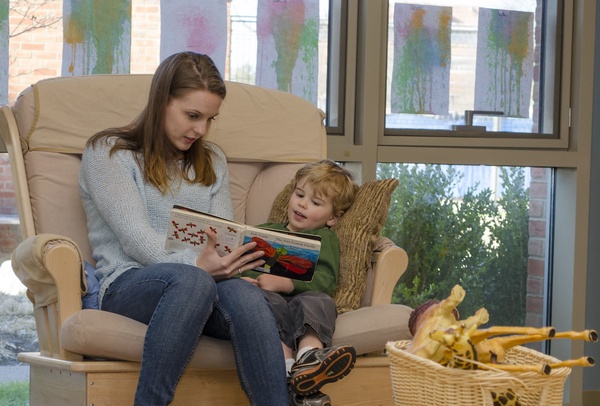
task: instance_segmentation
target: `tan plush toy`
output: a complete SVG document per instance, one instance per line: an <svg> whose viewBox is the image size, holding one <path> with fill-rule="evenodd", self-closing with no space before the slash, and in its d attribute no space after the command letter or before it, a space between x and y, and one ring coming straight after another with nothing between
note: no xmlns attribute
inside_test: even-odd
<svg viewBox="0 0 600 406"><path fill-rule="evenodd" d="M459 320L456 308L465 297L465 290L459 285L455 285L447 299L439 301L435 300L427 301L413 311L409 320L409 328L413 336L413 340L406 350L411 353L450 367L471 370L481 368L498 369L510 372L523 372L532 371L548 375L553 368L581 366L594 366L594 360L590 357L582 357L576 360L568 360L552 364L532 365L516 365L506 363L506 352L511 348L522 344L550 339L566 338L594 342L598 341L598 333L592 329L579 332L556 332L554 328L509 327L499 326L482 329L477 328L490 320L486 308L479 309L476 314L464 320ZM510 387L504 392L490 392L494 406L520 406L519 396Z"/></svg>
<svg viewBox="0 0 600 406"><path fill-rule="evenodd" d="M439 362L444 358L444 351L440 343L430 338L429 333L435 330L446 328L457 323L458 315L456 308L462 301L465 296L465 290L459 285L455 285L448 298L441 301L435 300L427 301L412 311L409 321L409 328L413 336L413 340L407 349L410 353Z"/></svg>
<svg viewBox="0 0 600 406"><path fill-rule="evenodd" d="M472 333L479 326L488 322L489 318L488 311L484 308L479 309L475 315L470 317L465 320L458 320L459 314L456 308L462 301L465 296L465 290L459 285L455 285L448 298L441 301L434 300L428 301L415 309L411 314L409 321L409 329L413 335L413 339L407 350L409 352L445 365L448 359L448 348L436 338L431 336L432 331L442 330L456 326L461 326L461 331L466 330Z"/></svg>
<svg viewBox="0 0 600 406"><path fill-rule="evenodd" d="M587 330L580 332L557 332L551 327L536 328L495 326L487 329L477 329L490 320L486 308L479 309L475 315L463 320L458 320L456 308L465 297L465 290L459 285L455 285L447 299L439 301L427 301L412 312L409 322L413 340L407 348L409 352L445 365L467 369L476 369L477 365L490 364L495 368L513 371L528 371L532 370L548 374L552 367L593 366L595 362L592 357L583 357L579 359L563 361L557 364L545 365L504 365L506 351L515 346L550 339L564 338L594 342L598 342L598 333L594 330ZM464 360L476 361L478 364L471 362L469 366Z"/></svg>

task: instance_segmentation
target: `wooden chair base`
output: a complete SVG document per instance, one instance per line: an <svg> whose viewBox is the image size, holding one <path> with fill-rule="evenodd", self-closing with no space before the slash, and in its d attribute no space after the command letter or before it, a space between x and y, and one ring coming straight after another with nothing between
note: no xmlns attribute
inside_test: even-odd
<svg viewBox="0 0 600 406"><path fill-rule="evenodd" d="M134 362L106 361L66 361L43 356L38 353L23 353L18 356L20 361L30 365L30 404L34 406L43 405L47 406L62 405L101 406L105 405L118 406L128 406L132 405L138 377L139 364ZM348 406L393 406L389 361L387 357L359 357L355 367L349 375L338 382L326 386L324 390L331 398L333 404ZM177 388L173 405L180 406L196 404L222 406L248 406L249 402L239 384L236 371L230 370L217 370L189 369L184 375Z"/></svg>

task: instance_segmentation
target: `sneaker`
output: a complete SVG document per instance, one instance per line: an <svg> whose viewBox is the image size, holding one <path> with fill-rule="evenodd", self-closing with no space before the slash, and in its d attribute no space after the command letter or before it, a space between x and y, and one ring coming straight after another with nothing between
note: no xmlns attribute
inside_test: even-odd
<svg viewBox="0 0 600 406"><path fill-rule="evenodd" d="M290 406L332 406L331 401L329 396L319 391L311 395L307 396L302 396L290 391Z"/></svg>
<svg viewBox="0 0 600 406"><path fill-rule="evenodd" d="M313 349L306 352L291 368L289 383L292 390L299 395L305 396L317 393L325 384L334 382L349 374L355 363L356 359L356 352L353 346L347 345L334 346L336 347L317 349Z"/></svg>

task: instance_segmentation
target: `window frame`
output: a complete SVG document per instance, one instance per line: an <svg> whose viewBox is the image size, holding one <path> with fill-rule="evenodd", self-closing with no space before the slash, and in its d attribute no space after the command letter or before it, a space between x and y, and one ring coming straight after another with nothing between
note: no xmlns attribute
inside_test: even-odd
<svg viewBox="0 0 600 406"><path fill-rule="evenodd" d="M328 41L327 96L326 106L328 114L326 118L326 127L328 135L341 135L344 133L345 103L345 89L346 77L344 68L347 55L348 17L348 11L347 2L343 0L329 0L329 17L328 36L330 40ZM334 111L338 121L332 125L330 118L332 116L331 111ZM339 42L332 41L331 38L339 38ZM336 75L329 74L336 71Z"/></svg>
<svg viewBox="0 0 600 406"><path fill-rule="evenodd" d="M557 47L549 49L545 47L541 57L544 61L544 70L539 74L544 77L553 76L554 89L553 96L540 91L540 110L547 106L549 110L539 121L541 126L554 125L553 134L516 133L512 132L490 132L414 129L397 129L385 128L385 108L382 109L383 115L380 129L377 134L377 146L382 147L407 146L412 147L459 147L509 149L538 149L567 150L570 144L570 99L561 95L570 95L571 85L569 78L571 55L568 48L563 45L571 42L573 3L562 0L548 0L542 18L558 20L562 12L564 18L556 24L555 30L545 30L542 35L556 40L544 42ZM354 105L345 103L344 98L356 96L343 85L342 79L360 84L360 70L361 59L352 60L353 51L351 47L356 47L360 56L361 36L361 24L370 25L374 18L361 16L367 7L348 0L331 0L330 10L334 10L336 4L341 4L348 21L344 28L346 34L340 42L340 47L347 47L347 51L338 53L340 58L345 57L345 62L339 62L339 70L333 69L330 61L328 84L331 85L333 77L337 75L339 92L337 101L339 122L337 126L327 126L330 144L350 148L364 143L360 133L354 133L354 123L343 119L355 115L361 104L357 99ZM380 7L380 25L384 43L387 45L388 37L389 2L385 0L374 0ZM383 66L382 70L384 86L380 91L380 102L385 106L386 97L385 78L387 66ZM358 20L354 32L352 26L352 14L356 10ZM387 65L387 46L382 46L382 57ZM359 72L352 71L353 62L358 64ZM352 160L352 155L358 154L345 152L345 158ZM331 90L336 87L328 87L328 95L332 95ZM359 38L354 38L355 33ZM348 108L352 109L345 113Z"/></svg>
<svg viewBox="0 0 600 406"><path fill-rule="evenodd" d="M546 75L554 76L546 82L553 82L554 92L554 98L540 92L540 111L544 111L543 107L549 104L549 109L540 120L540 124L555 124L552 134L532 133L500 132L445 130L385 128L383 134L379 136L378 144L382 146L404 145L409 146L454 146L465 143L474 147L491 148L549 148L566 149L568 145L569 130L568 105L560 105L566 102L561 98L561 94L568 94L568 83L560 83L562 67L565 61L561 58L562 54L561 39L563 30L559 17L564 6L564 1L558 0L550 0L545 6L542 18L546 21L552 19L557 22L555 31L546 30L541 34L544 38L544 46L541 58L544 62L542 66L544 69L540 73L541 82ZM548 44L554 47L548 51ZM543 28L547 28L547 24L543 24ZM389 14L389 5L387 10Z"/></svg>
<svg viewBox="0 0 600 406"><path fill-rule="evenodd" d="M590 218L590 174L592 136L594 112L594 62L595 43L598 39L596 3L583 0L575 0L563 3L563 22L560 35L562 44L560 88L561 96L559 107L561 121L558 140L540 140L536 142L510 139L499 139L485 145L473 146L470 138L437 139L423 138L419 144L379 145L384 132L385 96L385 69L378 60L386 56L382 45L384 34L380 30L382 21L387 21L384 0L348 0L348 53L344 69L346 76L346 123L343 136L329 135L328 140L328 157L337 161L350 162L358 168L361 182L376 179L375 167L378 162L507 165L556 168L555 221L552 231L551 259L554 263L551 310L553 326L562 330L584 330L587 323L597 321L596 315L586 311L586 281L592 271L589 263L588 222ZM594 372L574 369L565 388L565 402L578 404L582 402L583 376ZM565 340L552 343L551 354L560 359L577 358L584 355L583 346Z"/></svg>

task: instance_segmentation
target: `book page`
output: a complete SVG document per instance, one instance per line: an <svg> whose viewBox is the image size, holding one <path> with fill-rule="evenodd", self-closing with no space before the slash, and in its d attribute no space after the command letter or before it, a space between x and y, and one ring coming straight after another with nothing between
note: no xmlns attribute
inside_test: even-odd
<svg viewBox="0 0 600 406"><path fill-rule="evenodd" d="M265 254L262 259L265 260L265 264L261 267L254 269L258 271L299 280L308 281L312 279L319 255L321 246L320 237L315 235L298 235L294 233L289 233L284 230L273 230L248 227L244 233L242 244L252 241L257 243L255 250L263 250Z"/></svg>
<svg viewBox="0 0 600 406"><path fill-rule="evenodd" d="M217 235L217 241L216 250L222 256L226 255L239 246L241 239L241 234L245 226L238 223L217 217L181 208L174 208L171 213L165 248L168 250L177 251L188 249L192 249L198 252L203 251L208 239L204 230L211 228Z"/></svg>
<svg viewBox="0 0 600 406"><path fill-rule="evenodd" d="M222 256L229 254L239 246L252 241L257 243L255 251L264 251L265 255L261 258L266 261L264 266L254 269L258 271L299 280L310 281L313 276L319 256L321 245L321 237L317 235L298 233L286 230L275 230L244 225L233 221L179 206L174 206L171 211L165 247L169 251L177 251L191 249L199 253L204 249L208 240L206 230L211 229L216 233L217 237L216 251Z"/></svg>

